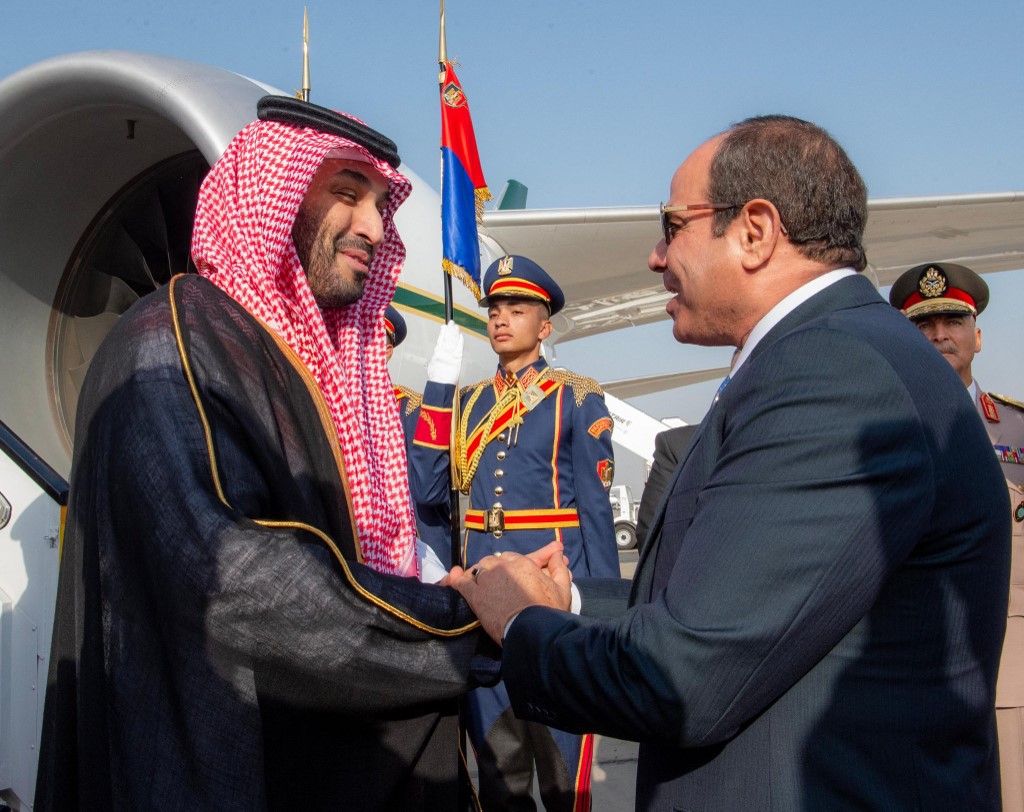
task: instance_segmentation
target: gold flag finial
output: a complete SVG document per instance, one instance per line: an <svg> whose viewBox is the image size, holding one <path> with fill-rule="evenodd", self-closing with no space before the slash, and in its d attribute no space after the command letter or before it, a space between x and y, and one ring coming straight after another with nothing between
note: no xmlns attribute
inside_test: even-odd
<svg viewBox="0 0 1024 812"><path fill-rule="evenodd" d="M444 72L447 61L446 42L445 23L444 0L440 0L440 30L439 53L439 65L440 69L439 78L439 85L444 79Z"/></svg>
<svg viewBox="0 0 1024 812"><path fill-rule="evenodd" d="M309 32L308 9L304 5L303 42L303 60L302 83L301 96L304 101L309 102L311 89L309 63Z"/></svg>

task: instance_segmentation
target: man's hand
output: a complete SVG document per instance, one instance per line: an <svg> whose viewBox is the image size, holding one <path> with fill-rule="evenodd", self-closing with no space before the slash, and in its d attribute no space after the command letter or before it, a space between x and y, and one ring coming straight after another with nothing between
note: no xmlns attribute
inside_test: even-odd
<svg viewBox="0 0 1024 812"><path fill-rule="evenodd" d="M526 556L508 551L484 558L467 571L454 567L446 581L463 595L478 617L485 631L500 645L506 626L510 619L529 606L538 605L568 611L571 601L570 585L572 578L560 543L554 542Z"/></svg>
<svg viewBox="0 0 1024 812"><path fill-rule="evenodd" d="M461 368L464 341L461 331L454 321L449 321L440 328L438 339L431 357L427 366L427 376L428 380L443 384L457 384Z"/></svg>

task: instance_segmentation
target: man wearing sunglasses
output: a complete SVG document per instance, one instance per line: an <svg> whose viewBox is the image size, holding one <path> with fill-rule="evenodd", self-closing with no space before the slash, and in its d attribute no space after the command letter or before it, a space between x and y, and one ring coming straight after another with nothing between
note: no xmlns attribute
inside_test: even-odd
<svg viewBox="0 0 1024 812"><path fill-rule="evenodd" d="M679 342L739 347L734 366L668 484L632 584L578 579L583 616L567 613L570 573L553 558L544 573L529 559L510 555L478 561L475 577L453 577L492 637L503 643L503 675L516 715L570 730L587 730L641 742L637 780L638 810L999 809L994 693L1006 608L1010 536L999 468L961 381L910 322L887 305L863 274L867 189L845 152L824 130L797 118L770 116L743 121L697 148L676 171L663 213L663 235L648 259L669 293L673 335Z"/></svg>

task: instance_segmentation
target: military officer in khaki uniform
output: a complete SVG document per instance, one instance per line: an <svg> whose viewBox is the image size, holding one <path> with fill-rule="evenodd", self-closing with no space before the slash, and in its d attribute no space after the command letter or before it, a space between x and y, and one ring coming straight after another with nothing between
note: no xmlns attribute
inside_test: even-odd
<svg viewBox="0 0 1024 812"><path fill-rule="evenodd" d="M903 311L947 359L967 387L986 428L1007 483L1012 514L1012 558L1007 627L1001 659L996 695L996 712L999 740L1003 809L1018 812L1024 810L1024 447L1024 404L1006 396L984 391L973 378L971 368L974 355L981 350L983 340L975 319L988 304L989 290L983 279L965 266L949 263L930 263L917 266L904 273L891 288L889 302Z"/></svg>

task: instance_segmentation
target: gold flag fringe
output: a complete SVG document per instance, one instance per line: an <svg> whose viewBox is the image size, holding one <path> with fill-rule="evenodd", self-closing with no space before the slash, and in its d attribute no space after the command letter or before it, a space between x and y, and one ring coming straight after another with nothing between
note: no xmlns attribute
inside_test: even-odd
<svg viewBox="0 0 1024 812"><path fill-rule="evenodd" d="M484 208L484 204L493 198L487 186L475 189L475 212L477 224L482 224L482 216Z"/></svg>
<svg viewBox="0 0 1024 812"><path fill-rule="evenodd" d="M447 259L442 259L442 267L445 272L459 281L469 289L478 301L481 297L480 288L471 275L461 266L454 263Z"/></svg>

